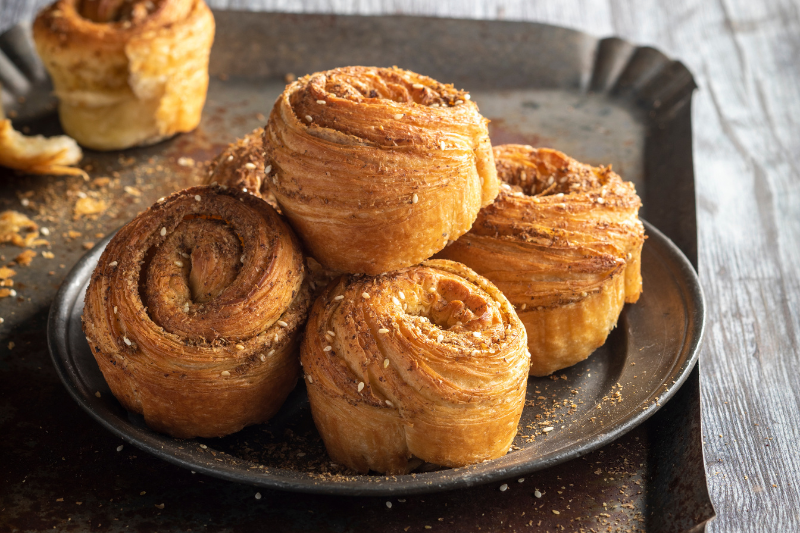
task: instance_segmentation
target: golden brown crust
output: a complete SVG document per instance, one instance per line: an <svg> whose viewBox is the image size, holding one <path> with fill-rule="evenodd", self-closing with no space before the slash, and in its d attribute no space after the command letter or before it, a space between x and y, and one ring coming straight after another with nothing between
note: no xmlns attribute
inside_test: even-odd
<svg viewBox="0 0 800 533"><path fill-rule="evenodd" d="M224 187L230 187L261 197L280 213L280 209L274 196L269 190L264 179L265 173L264 128L257 128L242 138L232 143L211 162L206 182L210 184L218 184Z"/></svg>
<svg viewBox="0 0 800 533"><path fill-rule="evenodd" d="M294 386L299 374L297 342L311 303L298 239L269 205L259 198L238 191L211 186L185 189L156 204L121 229L108 244L94 272L86 296L83 318L84 330L95 357L115 397L130 411L141 413L150 427L177 437L214 437L233 433L247 425L264 422L276 412Z"/></svg>
<svg viewBox="0 0 800 533"><path fill-rule="evenodd" d="M103 0L59 0L39 13L34 23L33 32L37 48L52 79L59 102L59 115L65 131L82 145L99 150L110 150L154 143L178 133L193 130L199 122L208 84L208 58L214 35L214 18L203 0L159 0L148 2L127 2Z"/></svg>
<svg viewBox="0 0 800 533"><path fill-rule="evenodd" d="M423 76L395 68L346 67L307 76L289 85L276 103L269 118L265 143L268 165L272 166L267 184L313 257L327 268L346 272L375 274L419 263L468 230L479 210L496 196L498 187L486 122L466 93Z"/></svg>
<svg viewBox="0 0 800 533"><path fill-rule="evenodd" d="M637 215L641 202L632 184L624 181L608 167L598 168L582 164L558 151L518 145L502 145L494 148L498 174L504 183L495 202L481 211L471 231L437 256L462 262L494 282L516 307L528 333L532 375L545 375L583 360L602 344L615 325L624 303L637 301L642 289L640 267L641 250L644 240L644 228Z"/></svg>
<svg viewBox="0 0 800 533"><path fill-rule="evenodd" d="M509 302L495 286L459 263L434 259L417 266L374 277L346 275L330 285L314 304L300 352L314 421L333 460L361 472L408 473L413 456L427 462L453 467L504 456L513 440L524 404L529 362L524 328Z"/></svg>

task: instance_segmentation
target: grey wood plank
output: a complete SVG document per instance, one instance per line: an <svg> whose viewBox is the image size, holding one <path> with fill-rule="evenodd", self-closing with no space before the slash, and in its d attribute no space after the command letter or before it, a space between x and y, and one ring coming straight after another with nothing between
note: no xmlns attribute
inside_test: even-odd
<svg viewBox="0 0 800 533"><path fill-rule="evenodd" d="M701 364L706 467L711 497L719 515L709 531L788 531L800 529L800 361L797 342L800 329L800 249L795 243L800 242L800 138L797 134L800 114L800 7L790 0L771 0L757 3L744 0L679 0L667 3L624 0L554 2L451 0L213 0L208 3L217 8L374 15L395 13L472 18L532 20L568 26L598 35L617 35L637 43L650 44L687 63L700 87L694 102L694 138L700 241L700 273L706 293L709 322ZM17 21L29 17L47 1L0 0L0 31Z"/></svg>

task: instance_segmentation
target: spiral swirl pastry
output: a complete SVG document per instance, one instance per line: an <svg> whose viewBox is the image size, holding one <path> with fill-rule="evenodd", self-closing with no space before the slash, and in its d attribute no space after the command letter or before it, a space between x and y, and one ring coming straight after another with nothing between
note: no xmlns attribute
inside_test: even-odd
<svg viewBox="0 0 800 533"><path fill-rule="evenodd" d="M223 187L231 187L261 197L280 213L280 208L274 196L269 190L264 179L265 171L263 138L265 129L258 128L227 146L210 164L206 184L217 184Z"/></svg>
<svg viewBox="0 0 800 533"><path fill-rule="evenodd" d="M208 61L215 30L214 18L203 0L59 0L39 13L34 23L33 34L37 48L52 79L59 102L59 115L64 131L84 146L100 150L113 150L154 143L178 133L193 130L199 123L208 85Z"/></svg>
<svg viewBox="0 0 800 533"><path fill-rule="evenodd" d="M143 414L148 426L179 438L223 436L270 418L279 408L299 378L298 339L311 305L300 246L291 230L268 204L253 195L218 187L194 187L174 194L143 212L114 236L101 256L87 290L83 320L84 331L99 366L115 397L129 410Z"/></svg>
<svg viewBox="0 0 800 533"><path fill-rule="evenodd" d="M331 284L314 304L300 351L313 418L332 460L360 472L407 473L417 459L452 468L506 455L514 437L524 404L529 364L525 331L511 305L495 286L463 265L445 260L434 260L377 277L345 276Z"/></svg>
<svg viewBox="0 0 800 533"><path fill-rule="evenodd" d="M421 75L395 68L348 67L309 75L289 85L276 102L269 118L265 142L269 172L267 184L313 257L331 270L372 275L420 263L469 230L480 208L495 199L498 186L486 121L468 94Z"/></svg>
<svg viewBox="0 0 800 533"><path fill-rule="evenodd" d="M516 145L503 145L494 148L498 172L503 184L495 202L482 210L471 231L443 251L439 256L464 263L496 284L514 305L527 331L532 375L542 376L584 360L603 343L616 323L625 302L636 302L642 290L640 262L645 230L637 214L641 203L632 183L624 181L608 167L598 168L583 164L555 150Z"/></svg>

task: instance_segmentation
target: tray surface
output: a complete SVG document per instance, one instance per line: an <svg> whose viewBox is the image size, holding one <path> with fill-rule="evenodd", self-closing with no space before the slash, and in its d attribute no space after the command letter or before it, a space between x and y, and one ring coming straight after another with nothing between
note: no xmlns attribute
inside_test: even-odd
<svg viewBox="0 0 800 533"><path fill-rule="evenodd" d="M111 394L90 351L80 326L84 294L94 267L110 236L86 254L67 276L56 297L48 320L48 343L58 375L79 405L110 431L146 451L185 468L226 479L271 488L313 493L391 495L433 492L489 482L531 472L578 457L617 438L654 414L678 389L696 363L704 318L702 293L694 270L678 248L654 227L646 223L647 240L642 253L643 294L637 304L627 305L606 343L586 361L547 378L529 378L526 403L512 451L503 458L461 468L433 470L430 464L411 474L398 476L355 475L330 462L312 422L302 380L279 413L268 424L250 427L234 435L219 439L178 440L149 430L140 416L126 412Z"/></svg>

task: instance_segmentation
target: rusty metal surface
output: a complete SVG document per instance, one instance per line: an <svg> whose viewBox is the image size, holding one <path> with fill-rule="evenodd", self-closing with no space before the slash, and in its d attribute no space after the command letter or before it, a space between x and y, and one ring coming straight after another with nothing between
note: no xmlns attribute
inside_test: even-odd
<svg viewBox="0 0 800 533"><path fill-rule="evenodd" d="M94 422L69 398L48 361L44 333L47 310L60 281L88 246L167 192L196 183L205 170L202 164L234 138L263 123L288 71L298 74L344 64L397 64L473 90L484 113L494 120L491 135L505 142L548 143L590 163L612 163L636 181L647 207L644 215L697 261L689 106L693 84L685 69L656 52L557 28L532 24L381 17L375 18L249 14L217 13L218 35L212 57L213 80L200 129L150 148L109 154L87 153L84 162L92 178L110 176L108 186L75 178L17 178L0 169L0 207L21 210L49 229L54 259L36 258L30 267L17 267L16 297L0 301L0 431L0 530L70 530L359 531L363 530L416 531L538 530L612 530L685 531L712 517L703 471L696 370L671 402L651 420L618 441L584 457L527 477L449 493L392 499L390 509L383 498L312 496L266 491L222 481L177 468L125 444ZM73 219L73 205L81 193L108 199L110 206L97 220ZM53 114L43 113L20 123L32 132L57 132ZM20 250L5 244L0 252L9 263ZM608 109L614 120L580 111ZM492 105L501 106L504 115L493 114ZM553 123L565 126L553 135ZM601 148L590 140L605 139Z"/></svg>

